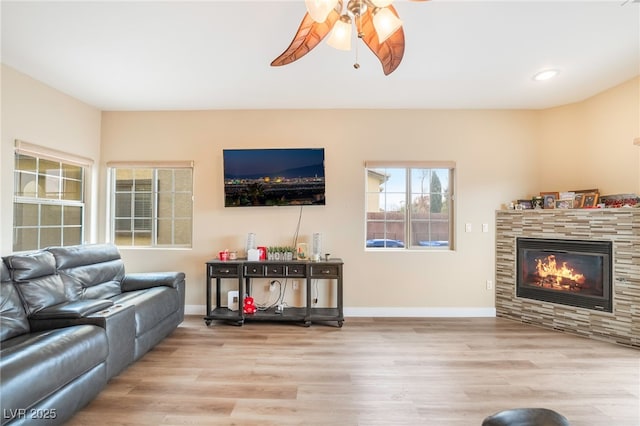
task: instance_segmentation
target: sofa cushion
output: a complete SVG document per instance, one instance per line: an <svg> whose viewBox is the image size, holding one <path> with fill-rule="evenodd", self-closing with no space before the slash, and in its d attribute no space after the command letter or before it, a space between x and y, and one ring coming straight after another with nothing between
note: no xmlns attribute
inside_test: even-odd
<svg viewBox="0 0 640 426"><path fill-rule="evenodd" d="M106 334L101 327L90 325L81 325L23 335L4 342L0 353L0 378L2 385L2 410L22 408L24 409L54 393L86 372L105 361L108 353Z"/></svg>
<svg viewBox="0 0 640 426"><path fill-rule="evenodd" d="M0 288L0 341L4 341L13 337L23 334L28 333L30 329L28 320L18 293L10 279L9 272L5 264L0 262L1 273Z"/></svg>
<svg viewBox="0 0 640 426"><path fill-rule="evenodd" d="M61 277L56 274L55 265L55 259L52 254L46 251L40 251L13 255L4 258L5 262L12 272L13 281L20 295L28 315L32 314L46 308L66 301L65 289Z"/></svg>
<svg viewBox="0 0 640 426"><path fill-rule="evenodd" d="M161 286L143 290L138 290L124 293L110 299L115 303L126 306L134 306L135 311L136 333L136 337L141 336L173 313L179 310L180 304L177 290L170 287Z"/></svg>
<svg viewBox="0 0 640 426"><path fill-rule="evenodd" d="M106 299L121 293L121 282L125 274L124 265L117 247L112 244L87 244L65 247L54 247L45 249L55 257L57 270L69 292L70 300L87 299Z"/></svg>

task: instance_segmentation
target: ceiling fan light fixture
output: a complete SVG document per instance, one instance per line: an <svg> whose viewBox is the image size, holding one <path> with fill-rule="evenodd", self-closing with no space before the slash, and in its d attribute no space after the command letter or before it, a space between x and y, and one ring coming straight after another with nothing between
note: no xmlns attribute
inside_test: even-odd
<svg viewBox="0 0 640 426"><path fill-rule="evenodd" d="M332 47L339 50L349 51L351 47L352 30L351 19L348 15L342 15L336 23L333 28L327 40L327 44Z"/></svg>
<svg viewBox="0 0 640 426"><path fill-rule="evenodd" d="M330 12L334 9L337 4L339 0L305 0L307 11L313 20L320 23L325 22Z"/></svg>
<svg viewBox="0 0 640 426"><path fill-rule="evenodd" d="M305 13L294 37L287 48L271 62L271 66L276 67L289 64L300 59L317 46L322 40L326 40L330 46L340 50L351 50L352 39L363 42L377 58L381 64L384 75L388 75L395 71L401 63L405 50L405 36L399 16L394 6L390 4L384 8L378 8L371 2L390 1L392 0L304 0L310 11ZM325 21L319 22L310 15L312 9L321 4L333 6L324 19L324 12L315 18ZM359 69L357 44L356 47L356 61L353 66ZM357 33L357 39L353 36L354 26Z"/></svg>
<svg viewBox="0 0 640 426"><path fill-rule="evenodd" d="M384 42L402 26L402 22L389 8L378 8L373 11L373 24L380 43Z"/></svg>

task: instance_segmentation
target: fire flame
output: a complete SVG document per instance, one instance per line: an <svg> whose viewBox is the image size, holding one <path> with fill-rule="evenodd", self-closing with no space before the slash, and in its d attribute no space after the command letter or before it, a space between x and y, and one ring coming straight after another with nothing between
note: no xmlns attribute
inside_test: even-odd
<svg viewBox="0 0 640 426"><path fill-rule="evenodd" d="M568 267L567 262L563 262L561 267L559 269L554 255L550 255L545 259L536 259L536 267L538 275L543 278L548 277L555 277L557 283L560 284L564 278L571 280L579 284L583 284L585 282L585 278L583 274L574 273L574 269Z"/></svg>

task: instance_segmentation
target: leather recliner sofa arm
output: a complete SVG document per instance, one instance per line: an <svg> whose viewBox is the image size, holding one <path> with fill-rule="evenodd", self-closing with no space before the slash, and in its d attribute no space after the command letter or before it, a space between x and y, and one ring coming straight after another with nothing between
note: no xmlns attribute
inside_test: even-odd
<svg viewBox="0 0 640 426"><path fill-rule="evenodd" d="M185 280L185 274L182 272L148 272L144 273L132 273L126 274L121 284L121 291L125 292L150 288L160 286L165 286L178 289L179 285Z"/></svg>
<svg viewBox="0 0 640 426"><path fill-rule="evenodd" d="M107 379L115 376L125 369L134 359L135 321L135 311L133 306L126 306L115 304L109 300L79 300L50 307L29 317L30 328L34 332L80 325L94 325L104 329L106 334L109 348L106 366ZM62 312L69 312L66 316Z"/></svg>
<svg viewBox="0 0 640 426"><path fill-rule="evenodd" d="M42 321L57 319L74 319L83 318L110 307L114 304L112 300L75 300L77 301L64 302L41 310L29 316L29 320Z"/></svg>

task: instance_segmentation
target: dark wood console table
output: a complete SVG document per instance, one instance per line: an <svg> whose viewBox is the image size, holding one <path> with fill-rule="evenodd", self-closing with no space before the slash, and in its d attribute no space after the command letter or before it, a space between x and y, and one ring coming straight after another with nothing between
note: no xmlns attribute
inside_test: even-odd
<svg viewBox="0 0 640 426"><path fill-rule="evenodd" d="M343 263L341 259L333 259L315 262L298 260L286 261L249 261L244 259L226 261L214 260L206 262L207 273L206 284L206 305L207 313L204 319L207 326L214 320L221 320L241 325L247 320L303 322L306 327L315 322L336 321L340 328L344 323L343 308ZM254 314L243 314L243 301L244 295L251 295L251 281L254 277L267 279L278 278L305 279L306 283L306 307L287 307L281 312L277 312L275 307L264 310L259 310ZM336 307L314 307L311 298L313 280L336 280L337 284ZM239 298L238 310L231 310L221 304L221 284L223 279L236 279ZM213 280L215 280L215 306L212 305Z"/></svg>

